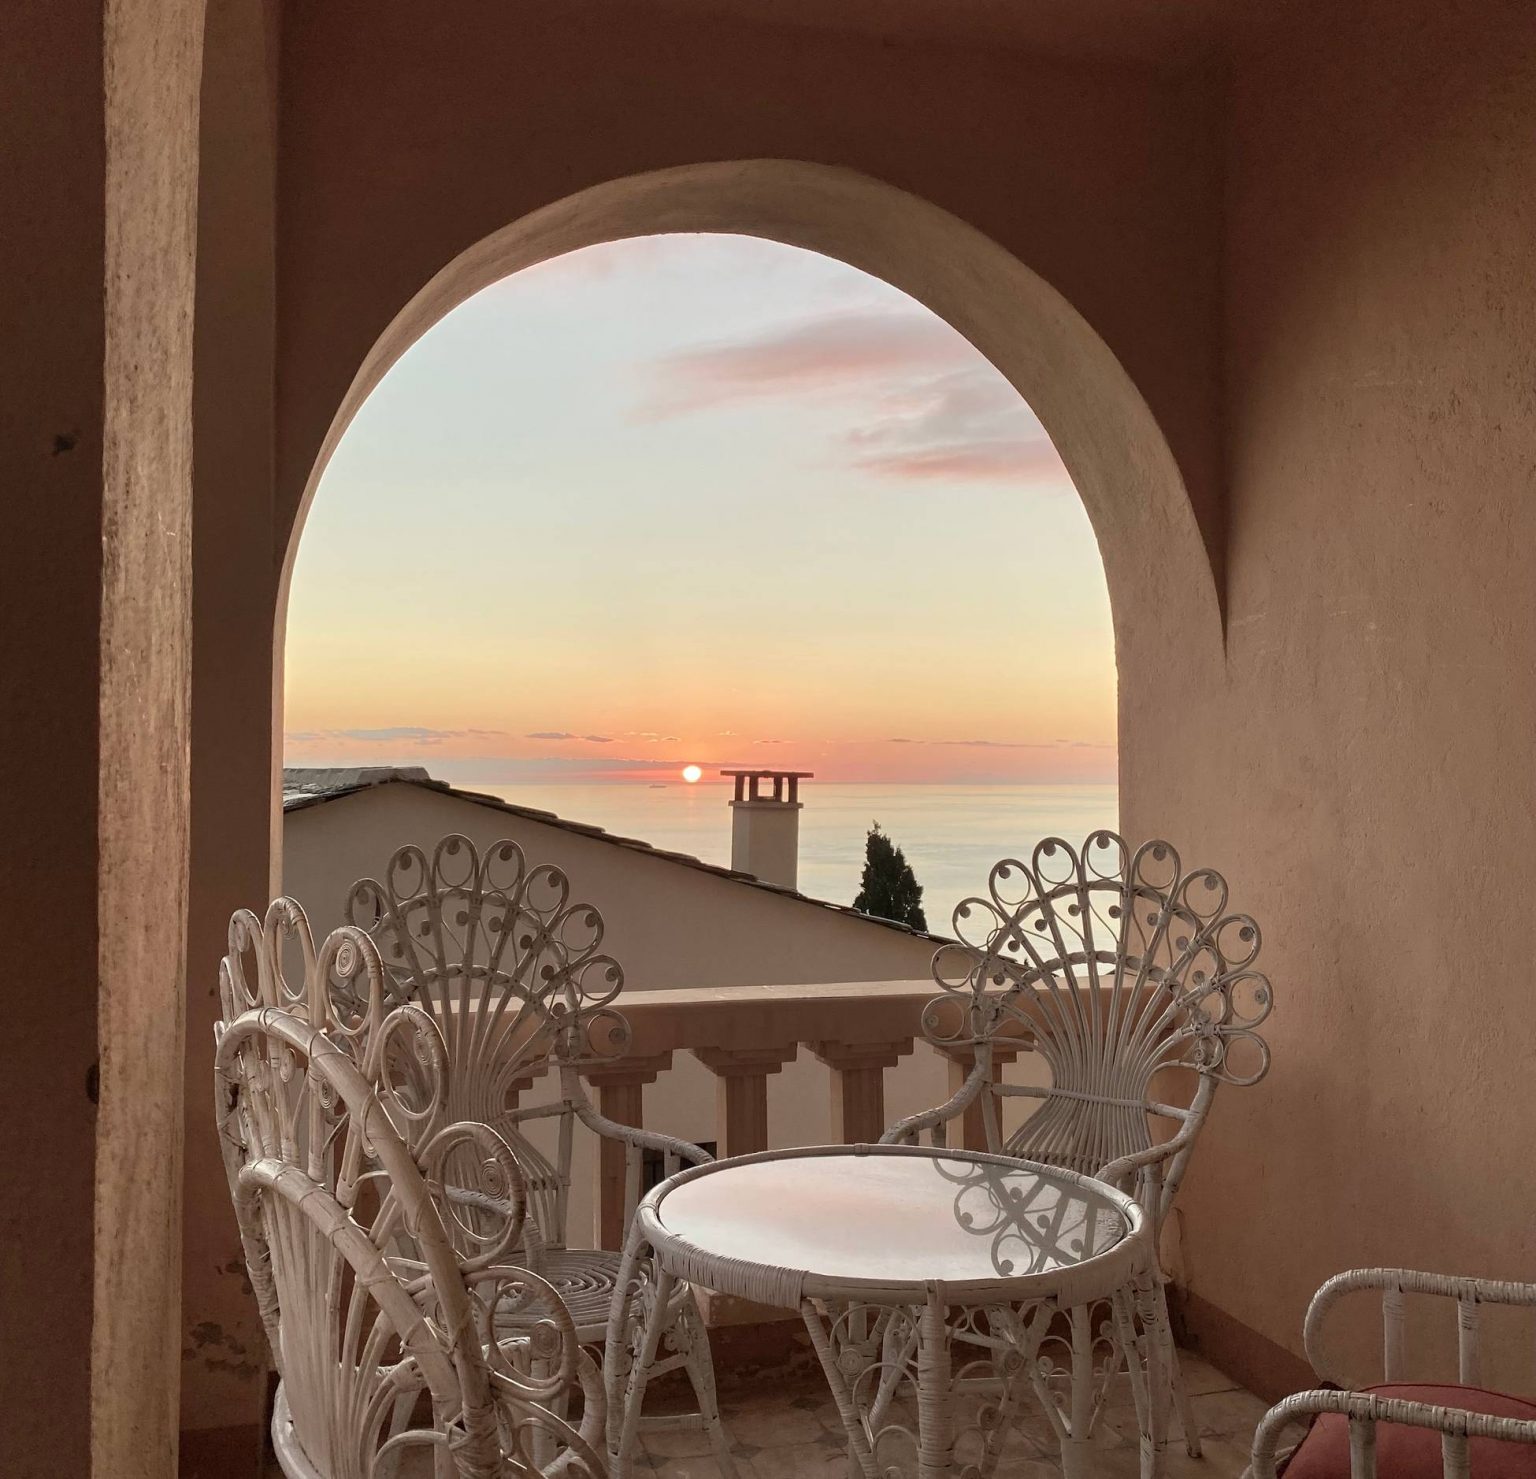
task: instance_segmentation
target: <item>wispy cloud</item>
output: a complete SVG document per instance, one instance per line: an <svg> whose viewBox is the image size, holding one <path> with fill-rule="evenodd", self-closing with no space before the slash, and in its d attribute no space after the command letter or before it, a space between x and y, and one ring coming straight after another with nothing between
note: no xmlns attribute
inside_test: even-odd
<svg viewBox="0 0 1536 1479"><path fill-rule="evenodd" d="M485 729L438 729L419 726L385 726L373 728L350 728L286 732L285 738L287 742L299 745L320 744L339 740L366 743L402 743L429 746L457 739L503 735L506 731Z"/></svg>
<svg viewBox="0 0 1536 1479"><path fill-rule="evenodd" d="M984 362L940 376L923 379L884 395L874 419L849 431L845 443L857 467L884 475L911 480L1046 480L1064 475L1057 453L1029 409L1006 382Z"/></svg>
<svg viewBox="0 0 1536 1479"><path fill-rule="evenodd" d="M643 420L662 420L752 401L833 395L850 402L856 424L833 443L832 454L838 462L881 476L910 481L1067 481L1058 456L1030 409L982 355L949 325L927 313L869 309L831 313L757 335L676 352L646 366L651 389L637 412Z"/></svg>
<svg viewBox="0 0 1536 1479"><path fill-rule="evenodd" d="M467 783L498 784L563 780L604 780L621 781L643 775L679 775L686 760L675 758L564 755L560 756L446 756L431 763L434 778ZM724 762L699 762L710 768Z"/></svg>
<svg viewBox="0 0 1536 1479"><path fill-rule="evenodd" d="M945 322L926 314L868 310L830 314L754 336L675 352L647 367L653 376L651 394L638 410L643 419L664 419L739 401L779 397L848 386L865 387L872 377L956 368L972 362L977 352Z"/></svg>
<svg viewBox="0 0 1536 1479"><path fill-rule="evenodd" d="M1057 740L1050 742L1019 742L977 738L969 739L917 739L905 737L890 738L889 743L901 745L953 747L991 749L1035 749L1046 750L1058 748L1107 749L1114 748L1106 744L1077 740L1073 741Z"/></svg>
<svg viewBox="0 0 1536 1479"><path fill-rule="evenodd" d="M593 734L579 735L573 732L559 731L537 731L526 734L524 738L543 741L583 741L604 744L613 743L612 737Z"/></svg>

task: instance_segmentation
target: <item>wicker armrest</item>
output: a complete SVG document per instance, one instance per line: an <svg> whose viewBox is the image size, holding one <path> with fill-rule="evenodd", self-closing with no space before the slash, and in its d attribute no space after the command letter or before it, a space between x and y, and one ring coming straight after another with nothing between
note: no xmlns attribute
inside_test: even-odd
<svg viewBox="0 0 1536 1479"><path fill-rule="evenodd" d="M1536 1444L1536 1421L1495 1416L1458 1407L1425 1403L1355 1391L1311 1390L1294 1394L1269 1410L1254 1433L1250 1479L1275 1479L1280 1435L1292 1422L1321 1414L1340 1414L1350 1421L1351 1479L1370 1479L1374 1475L1375 1425L1383 1423L1416 1427L1441 1433L1444 1470L1449 1479L1464 1479L1468 1472L1467 1442L1471 1437Z"/></svg>
<svg viewBox="0 0 1536 1479"><path fill-rule="evenodd" d="M676 1137L619 1123L601 1114L583 1094L572 1098L572 1107L579 1121L599 1136L674 1157L684 1164L702 1164L710 1162L713 1157L696 1145Z"/></svg>
<svg viewBox="0 0 1536 1479"><path fill-rule="evenodd" d="M1140 1151L1122 1156L1108 1163L1095 1173L1096 1179L1128 1191L1133 1174L1162 1164L1178 1154L1192 1141L1200 1126L1198 1121L1190 1121L1169 1139Z"/></svg>
<svg viewBox="0 0 1536 1479"><path fill-rule="evenodd" d="M977 1062L958 1091L942 1104L895 1122L881 1137L879 1144L915 1144L920 1133L957 1118L984 1090L990 1081L991 1073L990 1057L979 1053Z"/></svg>
<svg viewBox="0 0 1536 1479"><path fill-rule="evenodd" d="M1337 1274L1323 1284L1310 1304L1304 1326L1304 1350L1314 1370L1321 1376L1336 1375L1324 1357L1321 1339L1322 1326L1335 1305L1349 1293L1378 1290L1382 1295L1384 1376L1387 1381L1401 1379L1403 1352L1403 1299L1407 1293L1453 1299L1458 1303L1459 1379L1465 1384L1479 1381L1479 1305L1486 1304L1536 1308L1536 1284L1464 1277L1397 1268L1365 1268Z"/></svg>

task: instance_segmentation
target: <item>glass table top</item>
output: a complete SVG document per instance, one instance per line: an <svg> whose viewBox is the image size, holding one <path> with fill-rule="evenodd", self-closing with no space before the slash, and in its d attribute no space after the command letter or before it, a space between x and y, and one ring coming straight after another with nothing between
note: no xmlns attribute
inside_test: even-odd
<svg viewBox="0 0 1536 1479"><path fill-rule="evenodd" d="M655 1210L663 1229L708 1254L761 1266L802 1270L830 1281L965 1281L1040 1274L1080 1263L1115 1246L1131 1231L1126 1215L1109 1196L1045 1168L967 1159L947 1154L857 1154L851 1150L730 1164L665 1190Z"/></svg>

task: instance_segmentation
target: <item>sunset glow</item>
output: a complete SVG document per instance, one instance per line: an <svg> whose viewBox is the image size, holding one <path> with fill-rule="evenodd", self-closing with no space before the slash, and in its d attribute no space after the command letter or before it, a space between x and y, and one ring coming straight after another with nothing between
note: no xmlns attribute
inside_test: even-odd
<svg viewBox="0 0 1536 1479"><path fill-rule="evenodd" d="M478 294L437 325L389 371L346 432L322 480L298 550L288 622L286 752L290 765L423 764L443 780L504 785L566 781L697 782L723 768L812 768L823 781L1097 782L1115 779L1115 676L1108 602L1093 530L1051 444L1013 388L956 331L901 293L829 258L743 237L652 237L595 247L527 270Z"/></svg>

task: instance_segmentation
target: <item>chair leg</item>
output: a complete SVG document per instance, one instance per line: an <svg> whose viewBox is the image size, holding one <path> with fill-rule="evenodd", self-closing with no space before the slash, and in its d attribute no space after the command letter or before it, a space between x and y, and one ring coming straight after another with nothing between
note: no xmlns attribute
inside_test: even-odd
<svg viewBox="0 0 1536 1479"><path fill-rule="evenodd" d="M1157 1398L1145 1362L1145 1343L1162 1331L1163 1402L1170 1412L1177 1411L1186 1450L1191 1458L1202 1458L1200 1437L1177 1348L1172 1341L1164 1281L1160 1278L1143 1305L1139 1306L1126 1290L1116 1296L1114 1307L1121 1351L1131 1385L1138 1421L1143 1431L1149 1430L1153 1403ZM1138 1335L1135 1324L1138 1308L1149 1308L1155 1312L1154 1326L1145 1326Z"/></svg>
<svg viewBox="0 0 1536 1479"><path fill-rule="evenodd" d="M535 1426L530 1441L530 1450L534 1463L541 1471L551 1463L555 1456L553 1435L546 1429ZM548 1359L536 1358L530 1362L530 1376L536 1381L545 1382L553 1373L554 1367Z"/></svg>
<svg viewBox="0 0 1536 1479"><path fill-rule="evenodd" d="M638 1348L624 1384L621 1409L615 1414L610 1404L610 1435L617 1415L617 1439L610 1457L611 1479L625 1479L635 1456L644 1397L668 1314L668 1302L675 1280L672 1275L658 1267L648 1294L652 1303L646 1314ZM610 1324L609 1350L613 1349L612 1328Z"/></svg>
<svg viewBox="0 0 1536 1479"><path fill-rule="evenodd" d="M1173 1394L1184 1436L1186 1450L1190 1457L1199 1458L1202 1454L1198 1425L1194 1416L1191 1398L1183 1372L1178 1350L1174 1348L1170 1353Z"/></svg>
<svg viewBox="0 0 1536 1479"><path fill-rule="evenodd" d="M1071 1337L1069 1404L1066 1433L1062 1441L1062 1468L1065 1479L1077 1479L1091 1471L1090 1435L1094 1402L1093 1379L1093 1346L1090 1309L1075 1305L1068 1314Z"/></svg>
<svg viewBox="0 0 1536 1479"><path fill-rule="evenodd" d="M707 1332L691 1289L687 1287L679 1304L672 1335L685 1349L685 1367L696 1398L701 1419L715 1453L718 1466L724 1479L737 1479L737 1467L729 1435L720 1416L712 1355Z"/></svg>
<svg viewBox="0 0 1536 1479"><path fill-rule="evenodd" d="M1132 1286L1136 1315L1140 1325L1141 1357L1146 1375L1147 1410L1141 1444L1141 1479L1160 1479L1165 1472L1168 1410L1172 1403L1173 1374L1169 1363L1175 1360L1164 1287L1158 1272L1154 1269L1138 1275Z"/></svg>

